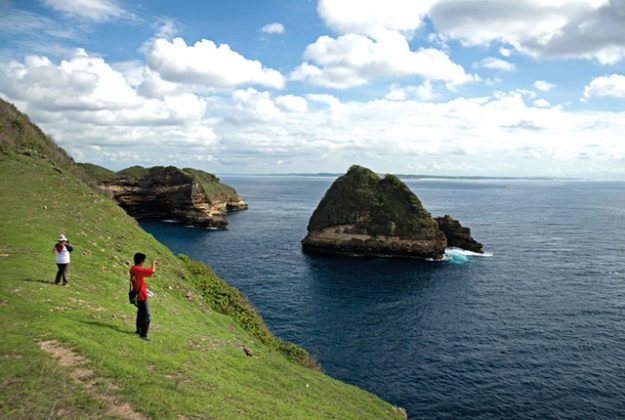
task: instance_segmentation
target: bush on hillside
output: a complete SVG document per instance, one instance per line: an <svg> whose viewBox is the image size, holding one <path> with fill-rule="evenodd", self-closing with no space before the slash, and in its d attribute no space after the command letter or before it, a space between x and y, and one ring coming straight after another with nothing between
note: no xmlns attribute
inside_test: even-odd
<svg viewBox="0 0 625 420"><path fill-rule="evenodd" d="M290 342L284 342L273 335L246 297L237 289L229 285L215 274L210 267L201 262L190 259L187 255L180 254L178 258L185 264L192 276L192 280L202 295L205 302L214 310L232 317L246 330L250 332L263 343L283 353L291 360L303 366L320 370L318 363L302 348Z"/></svg>

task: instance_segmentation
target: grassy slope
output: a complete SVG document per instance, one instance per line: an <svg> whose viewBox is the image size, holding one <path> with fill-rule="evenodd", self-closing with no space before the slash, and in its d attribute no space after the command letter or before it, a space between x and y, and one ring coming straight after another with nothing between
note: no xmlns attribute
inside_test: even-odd
<svg viewBox="0 0 625 420"><path fill-rule="evenodd" d="M65 171L59 172L51 163L36 157L0 154L0 170L3 175L0 185L0 237L0 322L0 418L97 417L106 414L100 395L110 395L120 402L129 402L137 411L154 418L289 418L403 418L391 405L366 392L289 361L282 353L259 342L229 316L220 314L207 306L194 288L186 265L144 231L114 203L92 191ZM152 314L151 343L143 342L133 335L135 308L127 303L127 275L129 260L137 250L159 260L157 272L147 285L157 295L149 301ZM89 390L69 377L70 368L62 367L38 346L39 341L55 339L87 359L85 366L95 372L95 389ZM51 248L60 231L69 236L75 248L69 273L70 287L65 288L52 285L56 268ZM239 346L244 345L253 351L254 357L246 356Z"/></svg>

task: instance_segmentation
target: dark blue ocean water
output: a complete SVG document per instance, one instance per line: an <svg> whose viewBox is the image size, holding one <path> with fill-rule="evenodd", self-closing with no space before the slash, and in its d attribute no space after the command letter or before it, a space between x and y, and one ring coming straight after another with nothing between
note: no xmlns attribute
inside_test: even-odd
<svg viewBox="0 0 625 420"><path fill-rule="evenodd" d="M406 181L432 215L450 214L472 229L473 236L493 255L441 262L426 262L397 259L339 259L305 255L299 241L305 236L308 219L333 179L321 177L223 177L222 181L235 187L249 205L249 210L230 214L228 231L210 231L165 223L142 221L142 226L176 253L184 253L210 264L217 274L246 294L276 335L302 346L318 357L327 374L370 391L392 403L406 408L410 418L550 418L609 419L625 417L625 184L560 181Z"/></svg>

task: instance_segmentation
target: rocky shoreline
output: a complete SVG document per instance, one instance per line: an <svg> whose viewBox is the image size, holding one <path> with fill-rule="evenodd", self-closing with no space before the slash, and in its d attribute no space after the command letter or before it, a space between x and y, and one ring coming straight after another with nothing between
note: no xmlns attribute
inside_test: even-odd
<svg viewBox="0 0 625 420"><path fill-rule="evenodd" d="M98 187L109 195L130 215L136 218L165 219L172 219L188 225L207 228L224 229L228 225L227 212L233 210L246 210L248 206L232 187L221 183L218 177L203 171L188 168L182 169L171 166L166 167L158 166L150 168L134 167L117 172L101 172L97 177Z"/></svg>

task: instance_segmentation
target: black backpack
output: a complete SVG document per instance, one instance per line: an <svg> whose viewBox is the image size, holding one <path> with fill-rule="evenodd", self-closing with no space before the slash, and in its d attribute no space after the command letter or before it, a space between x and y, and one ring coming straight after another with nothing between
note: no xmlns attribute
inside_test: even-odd
<svg viewBox="0 0 625 420"><path fill-rule="evenodd" d="M130 279L130 286L128 294L129 302L129 303L135 305L133 306L138 306L138 293L134 290L133 286L135 278L135 276L131 274Z"/></svg>

